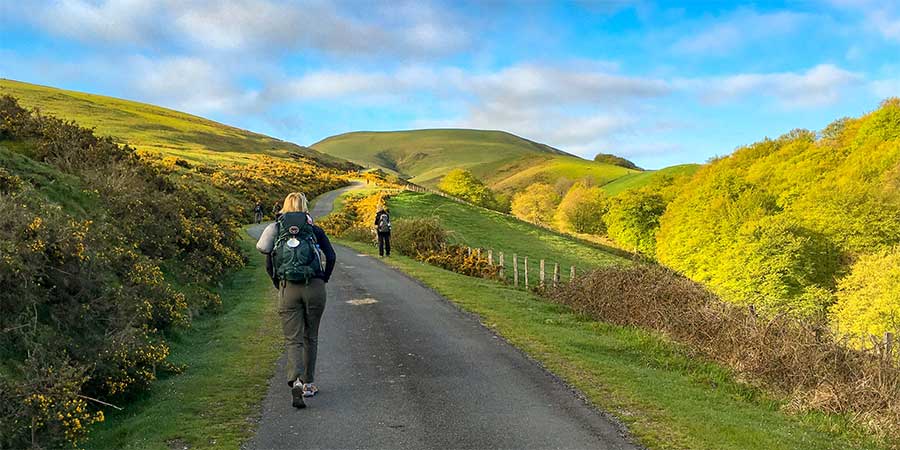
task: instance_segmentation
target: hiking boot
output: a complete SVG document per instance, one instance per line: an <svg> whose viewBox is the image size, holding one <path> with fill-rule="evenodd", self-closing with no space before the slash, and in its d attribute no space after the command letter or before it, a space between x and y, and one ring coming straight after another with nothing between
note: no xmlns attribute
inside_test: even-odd
<svg viewBox="0 0 900 450"><path fill-rule="evenodd" d="M312 383L308 383L303 385L303 397L311 397L316 395L318 391L317 387L313 384Z"/></svg>
<svg viewBox="0 0 900 450"><path fill-rule="evenodd" d="M292 406L296 408L301 409L306 407L304 400L304 384L299 379L294 382L291 388L292 398Z"/></svg>

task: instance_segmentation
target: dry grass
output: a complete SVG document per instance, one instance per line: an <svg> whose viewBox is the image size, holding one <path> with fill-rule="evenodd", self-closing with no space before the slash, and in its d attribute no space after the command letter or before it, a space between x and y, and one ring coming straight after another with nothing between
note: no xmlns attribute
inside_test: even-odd
<svg viewBox="0 0 900 450"><path fill-rule="evenodd" d="M836 339L824 324L815 324L779 316L768 318L759 317L754 311L723 302L702 286L663 267L639 264L634 266L601 268L545 294L552 299L596 319L616 324L648 328L661 332L704 356L726 365L748 381L788 399L787 408L797 411L814 410L845 415L874 433L890 439L900 438L900 367L897 363L897 351L875 342L866 350L853 349Z"/></svg>

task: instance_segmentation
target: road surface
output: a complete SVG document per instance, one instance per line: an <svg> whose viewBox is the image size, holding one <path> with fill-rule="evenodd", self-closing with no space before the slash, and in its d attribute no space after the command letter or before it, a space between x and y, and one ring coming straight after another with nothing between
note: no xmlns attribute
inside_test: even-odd
<svg viewBox="0 0 900 450"><path fill-rule="evenodd" d="M515 448L634 449L616 425L587 405L550 374L433 291L377 260L341 246L336 246L338 264L327 288L328 304L321 324L316 382L320 390L317 396L307 400L307 409L294 410L283 372L284 357L280 360L264 402L257 435L245 446L250 449L378 448L389 449L464 448L469 449ZM336 195L349 188L322 194L311 214L317 218L329 213ZM259 233L262 227L256 226L250 233Z"/></svg>

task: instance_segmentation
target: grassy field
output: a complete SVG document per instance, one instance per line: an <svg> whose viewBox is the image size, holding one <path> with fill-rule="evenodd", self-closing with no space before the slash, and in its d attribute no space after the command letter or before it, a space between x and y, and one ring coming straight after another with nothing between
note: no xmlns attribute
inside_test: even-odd
<svg viewBox="0 0 900 450"><path fill-rule="evenodd" d="M191 329L170 338L172 352L170 359L174 364L186 364L184 373L159 380L135 401L127 404L123 412L115 412L107 407L107 421L94 427L86 446L90 449L162 449L182 448L201 449L238 448L253 432L259 406L266 392L276 359L281 352L281 336L275 309L275 292L262 264L263 260L253 248L255 241L245 235L242 247L252 254L248 265L224 280L220 290L224 311L220 314L195 320Z"/></svg>
<svg viewBox="0 0 900 450"><path fill-rule="evenodd" d="M292 154L302 155L328 164L341 165L343 161L301 146L184 113L152 105L115 98L53 88L4 79L0 79L0 95L11 95L19 99L21 105L28 108L39 107L44 113L68 120L73 120L86 127L95 127L97 134L113 136L121 143L127 143L138 149L158 152L183 158L189 161L206 163L213 162L241 163L249 161L253 155L267 155L277 157L288 157Z"/></svg>
<svg viewBox="0 0 900 450"><path fill-rule="evenodd" d="M778 450L811 449L880 449L868 436L850 429L843 417L810 414L789 415L781 411L782 405L749 386L737 382L727 369L689 356L686 350L654 334L637 329L607 325L573 313L566 307L546 302L532 294L491 281L463 276L398 255L383 261L422 281L464 309L477 314L481 321L582 392L597 406L612 413L626 424L641 443L652 449ZM374 256L376 250L364 244L338 241L345 245Z"/></svg>
<svg viewBox="0 0 900 450"><path fill-rule="evenodd" d="M455 168L465 168L494 188L509 190L517 189L537 181L553 182L563 176L572 180L590 178L597 184L604 184L616 178L636 171L582 159L553 148L502 131L451 129L435 129L391 132L354 132L328 138L311 146L321 152L347 159L368 167L379 167L412 177L410 181L434 187L448 171Z"/></svg>
<svg viewBox="0 0 900 450"><path fill-rule="evenodd" d="M613 264L624 263L627 259L605 250L601 246L592 244L541 228L499 213L458 203L437 195L406 192L390 198L389 203L393 220L416 217L437 217L451 233L451 240L465 245L504 252L507 259L507 267L512 268L511 256L516 253L519 257L529 256L530 277L537 278L539 259L546 259L548 271L552 271L552 264L558 261L565 279L570 266L574 265L580 270ZM520 270L524 269L520 258ZM507 273L512 277L510 268Z"/></svg>
<svg viewBox="0 0 900 450"><path fill-rule="evenodd" d="M693 175L701 166L697 164L684 164L653 171L631 173L621 177L602 185L602 189L610 196L614 196L627 190L639 188L649 184L665 176L672 176Z"/></svg>

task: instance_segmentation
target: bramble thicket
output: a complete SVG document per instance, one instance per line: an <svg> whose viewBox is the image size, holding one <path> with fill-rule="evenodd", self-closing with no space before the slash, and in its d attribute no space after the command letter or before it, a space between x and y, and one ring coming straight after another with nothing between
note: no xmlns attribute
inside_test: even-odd
<svg viewBox="0 0 900 450"><path fill-rule="evenodd" d="M248 166L196 166L174 157L140 154L75 124L21 108L14 98L0 97L0 228L0 393L0 448L55 447L82 442L90 425L105 418L99 400L120 404L155 380L160 373L182 370L168 363L167 332L188 327L196 315L216 311L221 302L210 283L245 262L238 246L238 225L249 220L254 201L273 202L289 191L302 189L311 196L346 184L339 172L304 161L280 161L265 157Z"/></svg>

